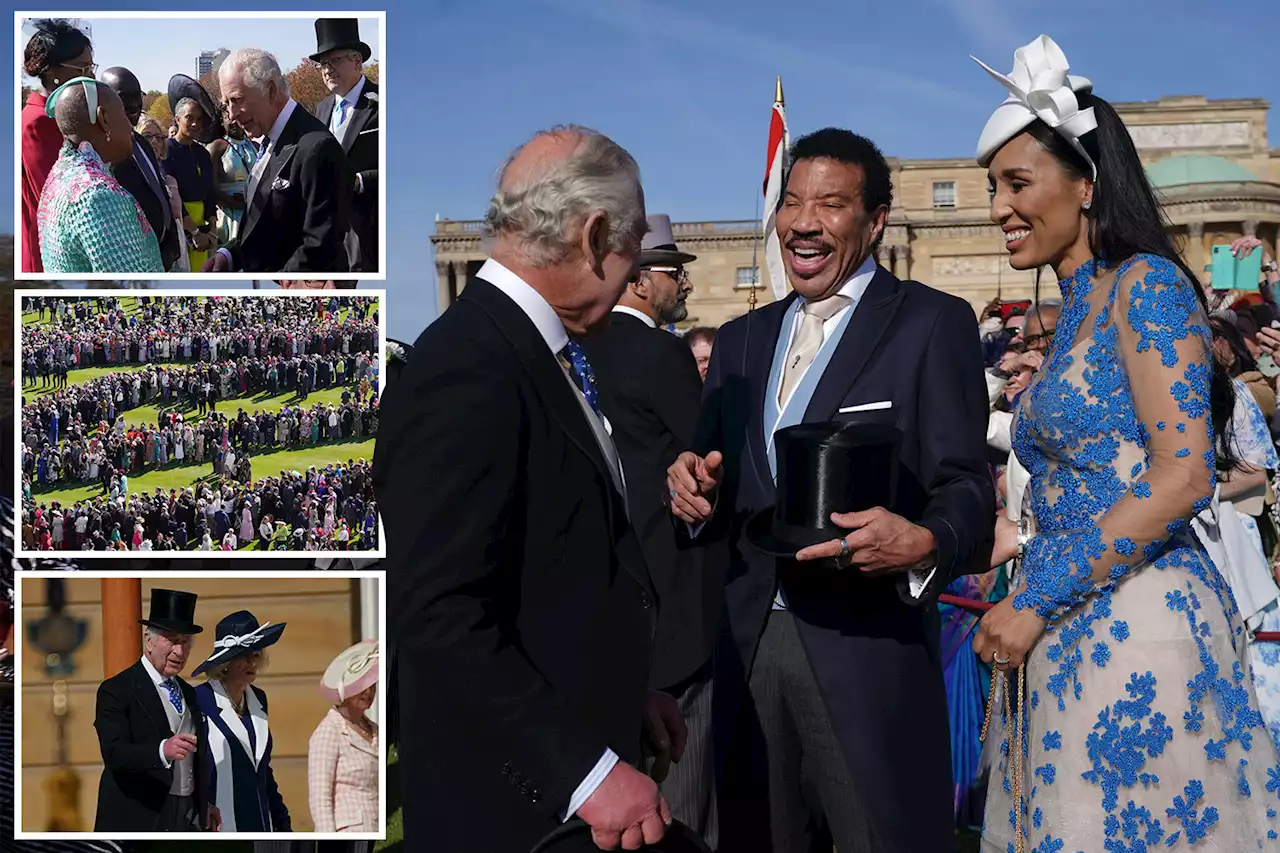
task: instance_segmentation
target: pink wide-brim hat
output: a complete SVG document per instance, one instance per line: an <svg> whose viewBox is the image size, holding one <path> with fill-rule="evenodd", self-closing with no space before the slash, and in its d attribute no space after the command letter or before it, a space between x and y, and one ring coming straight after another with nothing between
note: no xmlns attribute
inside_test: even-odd
<svg viewBox="0 0 1280 853"><path fill-rule="evenodd" d="M379 640L364 640L343 651L332 661L321 678L320 691L327 700L335 704L340 704L347 698L359 694L377 683L379 671Z"/></svg>

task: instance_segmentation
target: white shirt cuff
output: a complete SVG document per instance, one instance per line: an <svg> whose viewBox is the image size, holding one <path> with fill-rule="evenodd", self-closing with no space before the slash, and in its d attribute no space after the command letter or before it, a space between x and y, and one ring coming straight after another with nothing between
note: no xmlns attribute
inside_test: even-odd
<svg viewBox="0 0 1280 853"><path fill-rule="evenodd" d="M925 589L931 581L936 571L936 567L926 570L910 570L908 574L909 588L911 594L913 598L920 598Z"/></svg>
<svg viewBox="0 0 1280 853"><path fill-rule="evenodd" d="M172 767L172 762L167 759L164 754L164 749L165 741L161 740L159 747L159 754L161 762L165 769L168 769Z"/></svg>
<svg viewBox="0 0 1280 853"><path fill-rule="evenodd" d="M562 817L562 822L568 821L596 790L619 761L619 757L610 749L606 749L596 765L575 790L565 813Z"/></svg>
<svg viewBox="0 0 1280 853"><path fill-rule="evenodd" d="M217 255L221 255L225 257L229 265L234 269L234 259L230 251L224 248L219 248L216 253Z"/></svg>
<svg viewBox="0 0 1280 853"><path fill-rule="evenodd" d="M363 186L362 177L358 172L355 176L354 189L357 194L363 193Z"/></svg>

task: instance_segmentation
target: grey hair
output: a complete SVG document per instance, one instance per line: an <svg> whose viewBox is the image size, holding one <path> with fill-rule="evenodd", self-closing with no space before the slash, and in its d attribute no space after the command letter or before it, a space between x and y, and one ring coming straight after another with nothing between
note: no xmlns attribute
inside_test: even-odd
<svg viewBox="0 0 1280 853"><path fill-rule="evenodd" d="M270 84L274 83L280 91L287 96L290 92L289 84L276 59L271 53L257 48L243 48L235 51L228 56L220 69L229 68L233 71L239 71L244 84L265 94L268 92Z"/></svg>
<svg viewBox="0 0 1280 853"><path fill-rule="evenodd" d="M172 111L174 116L178 116L186 105L190 104L198 108L202 113L206 112L203 107L195 99L188 97L182 97L174 107Z"/></svg>
<svg viewBox="0 0 1280 853"><path fill-rule="evenodd" d="M615 252L627 251L646 230L639 166L626 150L598 131L575 125L562 125L537 133L534 138L555 134L572 134L580 139L572 154L519 180L506 181L506 172L525 146L516 149L503 165L499 187L492 198L484 220L489 238L507 234L517 240L524 255L534 267L546 267L566 260L578 240L573 228L598 210L604 213L608 222L608 247Z"/></svg>
<svg viewBox="0 0 1280 853"><path fill-rule="evenodd" d="M1063 308L1063 300L1056 298L1049 298L1040 301L1023 316L1023 321L1021 327L1022 334L1025 335L1029 327L1030 322L1033 316L1038 317L1042 311L1048 311L1060 315Z"/></svg>

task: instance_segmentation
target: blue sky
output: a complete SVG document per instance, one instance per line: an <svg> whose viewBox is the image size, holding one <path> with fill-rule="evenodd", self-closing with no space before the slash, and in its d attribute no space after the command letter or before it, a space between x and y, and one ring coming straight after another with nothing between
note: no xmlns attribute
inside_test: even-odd
<svg viewBox="0 0 1280 853"><path fill-rule="evenodd" d="M888 155L910 158L971 156L981 127L1004 91L967 57L972 53L1002 72L1012 67L1012 51L1044 32L1058 40L1078 73L1093 79L1096 93L1112 101L1151 100L1163 95L1202 94L1212 98L1259 97L1280 104L1280 60L1273 2L1241 0L1226 15L1189 1L1077 0L1071 4L998 3L993 0L907 0L885 3L811 1L793 5L755 0L422 0L386 3L388 30L384 77L393 91L383 107L387 139L389 332L409 341L435 316L435 276L429 241L435 216L462 220L482 216L501 160L537 129L566 121L596 127L627 147L641 164L649 210L682 219L741 219L756 215L775 76L782 75L792 136L827 125L845 126L872 137ZM350 10L348 4L278 2L257 8ZM142 40L143 54L167 51L163 35ZM1279 108L1272 110L1269 133L1272 147L1280 147ZM145 8L142 4L80 3L77 8ZM11 228L12 209L0 205L0 228Z"/></svg>

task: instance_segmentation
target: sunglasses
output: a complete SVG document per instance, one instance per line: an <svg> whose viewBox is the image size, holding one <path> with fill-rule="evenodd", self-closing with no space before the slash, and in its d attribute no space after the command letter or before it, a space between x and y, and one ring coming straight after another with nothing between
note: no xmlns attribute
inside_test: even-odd
<svg viewBox="0 0 1280 853"><path fill-rule="evenodd" d="M676 280L678 284L683 285L689 281L688 271L681 267L657 266L650 266L648 267L641 267L642 272L647 271L664 273Z"/></svg>

